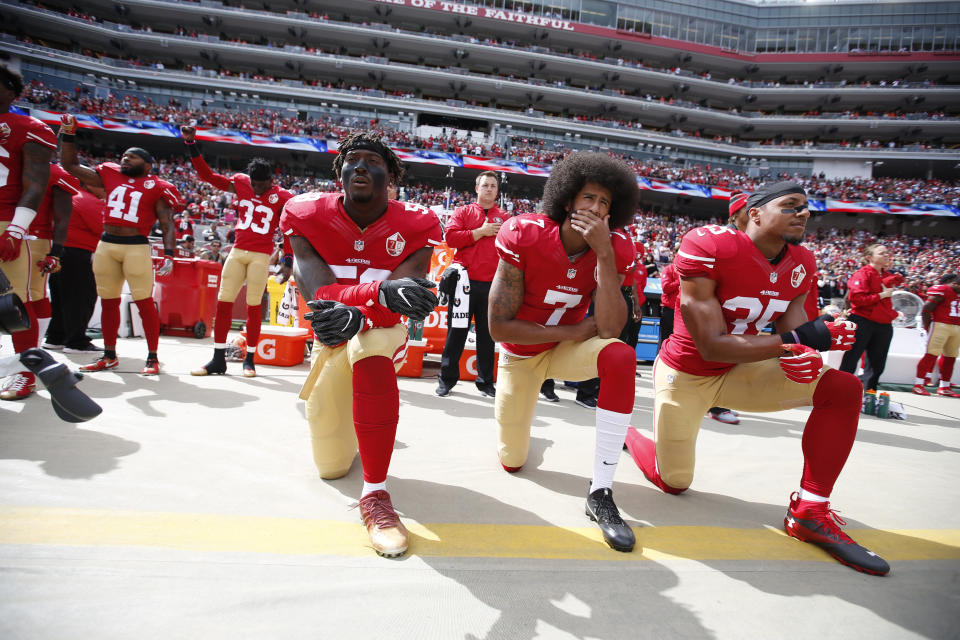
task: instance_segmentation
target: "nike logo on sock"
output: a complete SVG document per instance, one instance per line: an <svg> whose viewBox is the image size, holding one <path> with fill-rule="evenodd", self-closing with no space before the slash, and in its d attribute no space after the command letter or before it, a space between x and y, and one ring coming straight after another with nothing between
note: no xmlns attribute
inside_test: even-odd
<svg viewBox="0 0 960 640"><path fill-rule="evenodd" d="M612 462L602 461L602 462L604 465L613 466L618 464L618 462Z"/></svg>

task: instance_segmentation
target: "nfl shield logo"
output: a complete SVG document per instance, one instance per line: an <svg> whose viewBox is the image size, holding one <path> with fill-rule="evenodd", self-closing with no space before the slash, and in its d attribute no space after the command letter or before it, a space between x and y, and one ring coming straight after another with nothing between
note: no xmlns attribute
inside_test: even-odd
<svg viewBox="0 0 960 640"><path fill-rule="evenodd" d="M806 275L806 271L802 264L794 268L791 274L791 285L795 288L799 287L803 281Z"/></svg>
<svg viewBox="0 0 960 640"><path fill-rule="evenodd" d="M394 257L401 255L404 249L406 242L405 240L399 232L397 232L386 239L386 249L388 254Z"/></svg>
<svg viewBox="0 0 960 640"><path fill-rule="evenodd" d="M567 274L566 273L568 279L572 279L576 277L577 273L577 269L573 268L569 268L571 269L568 269Z"/></svg>
<svg viewBox="0 0 960 640"><path fill-rule="evenodd" d="M354 247L355 251L359 252L364 250L364 241L362 240L355 240Z"/></svg>
<svg viewBox="0 0 960 640"><path fill-rule="evenodd" d="M776 283L778 278L777 272L776 274L775 272L770 274L770 282L772 283Z"/></svg>

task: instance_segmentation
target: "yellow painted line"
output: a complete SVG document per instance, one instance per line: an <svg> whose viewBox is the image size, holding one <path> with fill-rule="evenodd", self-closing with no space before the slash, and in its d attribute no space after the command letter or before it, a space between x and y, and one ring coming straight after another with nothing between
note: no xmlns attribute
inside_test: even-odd
<svg viewBox="0 0 960 640"><path fill-rule="evenodd" d="M365 530L358 522L220 515L21 507L0 507L0 544L99 547L140 547L198 551L304 555L367 556L371 553ZM820 550L788 538L781 530L772 528L743 529L696 526L639 527L635 529L643 552L630 554L614 553L605 546L598 528L458 523L422 524L408 522L411 537L410 554L425 557L470 557L632 561L678 558L697 560L779 560L834 561ZM905 560L960 560L960 530L849 530L849 535L891 562Z"/></svg>

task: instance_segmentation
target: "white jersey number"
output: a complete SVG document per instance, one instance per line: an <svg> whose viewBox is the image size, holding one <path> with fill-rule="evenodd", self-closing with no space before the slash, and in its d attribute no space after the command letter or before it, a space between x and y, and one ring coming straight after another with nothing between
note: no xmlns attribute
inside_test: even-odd
<svg viewBox="0 0 960 640"><path fill-rule="evenodd" d="M126 185L120 185L111 192L107 200L107 205L109 212L108 217L119 219L135 223L139 223L138 212L139 204L143 194L139 191L133 189Z"/></svg>
<svg viewBox="0 0 960 640"><path fill-rule="evenodd" d="M774 319L774 315L785 312L789 305L789 301L773 298L768 301L765 310L763 303L757 298L739 296L726 300L722 306L729 311L747 310L748 314L745 318L733 320L734 326L730 333L736 335L746 333L750 324L754 323L752 334L758 334Z"/></svg>
<svg viewBox="0 0 960 640"><path fill-rule="evenodd" d="M560 320L567 309L577 306L582 301L582 295L578 294L572 294L554 290L547 290L544 299L544 304L555 305L561 305L553 311L546 322L546 326L555 326L559 324Z"/></svg>
<svg viewBox="0 0 960 640"><path fill-rule="evenodd" d="M236 207L240 210L240 215L236 225L236 230L243 230L248 228L252 231L258 234L264 235L268 234L274 213L272 209L264 205L254 205L250 200L241 200ZM263 214L258 223L253 223L254 213Z"/></svg>

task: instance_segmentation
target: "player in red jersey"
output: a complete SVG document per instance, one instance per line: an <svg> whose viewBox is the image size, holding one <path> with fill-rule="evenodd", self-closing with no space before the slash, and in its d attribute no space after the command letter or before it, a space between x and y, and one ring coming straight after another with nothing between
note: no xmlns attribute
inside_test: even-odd
<svg viewBox="0 0 960 640"><path fill-rule="evenodd" d="M406 352L407 330L400 320L401 314L418 321L426 317L438 302L431 282L421 278L428 272L433 248L443 240L439 218L428 209L387 199L387 185L402 178L403 169L399 159L376 135L358 131L341 141L333 169L343 185L343 193L306 193L288 200L282 215L281 228L290 241L295 258L294 273L302 293L314 292L309 315L319 344L313 348L312 367L299 397L306 400L306 415L311 428L314 461L322 479L334 479L347 474L359 448L364 482L358 506L376 553L390 557L402 555L408 547L407 532L393 507L385 485L399 417L399 397L396 374Z"/></svg>
<svg viewBox="0 0 960 640"><path fill-rule="evenodd" d="M634 246L624 234L611 232L631 221L638 205L639 193L634 172L624 163L603 153L573 153L554 167L543 191L543 214L525 214L510 219L501 226L496 242L500 260L490 291L489 316L491 334L500 344L499 382L494 411L499 430L498 454L502 467L509 472L518 472L528 458L531 423L542 381L549 378L578 381L599 377L600 386L596 417L596 441L592 482L586 499L586 514L599 525L607 544L619 551L632 551L636 541L632 530L621 518L610 490L635 399L636 355L629 346L617 339L627 321L627 308L620 286L635 257ZM592 299L595 314L585 318Z"/></svg>
<svg viewBox="0 0 960 640"><path fill-rule="evenodd" d="M269 275L269 261L274 249L273 240L284 205L294 195L273 182L273 168L265 159L255 158L249 162L246 174L240 173L227 177L213 172L202 157L195 141L195 127L185 125L181 130L183 139L189 150L192 163L200 178L220 190L235 193L237 197L234 206L238 213L235 228L235 241L223 267L214 326L214 356L208 363L190 373L196 376L226 373L226 342L232 319L233 304L242 286L246 283L247 320L246 325L247 352L242 367L243 377L256 376L254 358L259 340L261 323L261 302ZM292 265L292 256L284 255L283 260L284 268L289 270Z"/></svg>
<svg viewBox="0 0 960 640"><path fill-rule="evenodd" d="M93 258L93 267L101 303L101 319L105 353L95 362L80 368L84 371L99 371L118 367L116 343L120 322L120 298L124 279L128 283L132 297L139 310L149 353L141 375L159 375L157 351L159 336L159 316L152 297L154 269L147 237L156 220L160 222L165 256L157 271L160 276L172 272L176 239L173 218L174 209L180 206L179 194L173 185L150 173L154 161L150 152L138 147L131 147L123 153L120 164L103 162L94 169L80 164L75 143L76 121L74 116L66 114L61 117L61 165L90 189L105 189L104 231Z"/></svg>
<svg viewBox="0 0 960 640"><path fill-rule="evenodd" d="M23 239L36 216L48 184L51 152L56 148L56 139L51 129L35 118L10 112L11 105L24 89L22 77L0 65L0 265L11 284L13 292L25 303L30 323L30 328L11 334L16 354L37 346L38 336L37 322L29 301L29 280L32 264L43 256L34 256ZM28 370L10 376L0 393L0 399L20 399L29 396L35 388L35 375Z"/></svg>
<svg viewBox="0 0 960 640"><path fill-rule="evenodd" d="M952 272L941 277L939 284L930 288L927 293L927 301L922 308L921 315L924 328L927 334L927 351L917 365L917 376L913 391L917 395L931 395L924 387L927 376L931 373L938 356L941 356L939 363L940 381L937 395L956 398L960 396L951 389L951 382L955 363L960 347L960 277Z"/></svg>
<svg viewBox="0 0 960 640"><path fill-rule="evenodd" d="M808 322L803 307L816 267L813 253L800 246L809 214L805 191L793 181L762 185L747 201L749 222L746 233L715 225L693 229L684 236L674 264L681 282L681 299L674 332L664 344L654 368L655 400L653 441L630 429L626 446L647 478L667 493L682 493L692 484L696 440L704 410L713 404L759 413L813 404L802 438L804 466L799 493L792 496L784 524L788 535L816 544L845 564L870 574L883 575L889 571L888 563L856 543L836 525L843 523L829 507L829 495L853 445L860 413L862 386L855 376L825 367L818 350L848 350L854 341L855 325L847 322L831 322L828 315ZM771 322L776 328L774 335L759 335Z"/></svg>

